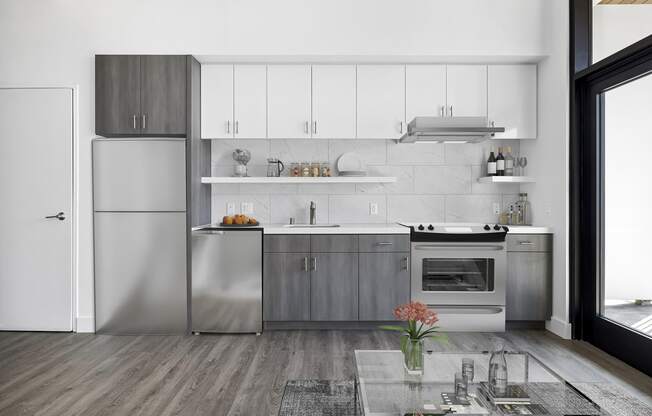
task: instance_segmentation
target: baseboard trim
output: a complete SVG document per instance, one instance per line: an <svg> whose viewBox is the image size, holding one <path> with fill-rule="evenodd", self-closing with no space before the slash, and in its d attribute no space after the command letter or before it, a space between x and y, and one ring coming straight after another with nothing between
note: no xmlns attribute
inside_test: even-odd
<svg viewBox="0 0 652 416"><path fill-rule="evenodd" d="M571 324L564 321L556 317L552 317L549 321L546 321L545 326L546 329L551 332L562 338L567 339L572 339L572 328Z"/></svg>
<svg viewBox="0 0 652 416"><path fill-rule="evenodd" d="M392 321L265 321L263 326L265 331L284 330L368 330L379 329L379 326L384 325L400 325L400 322Z"/></svg>
<svg viewBox="0 0 652 416"><path fill-rule="evenodd" d="M506 321L506 329L511 330L509 329L518 330L527 330L532 329L541 330L545 329L545 321Z"/></svg>
<svg viewBox="0 0 652 416"><path fill-rule="evenodd" d="M80 316L82 317L77 317L76 322L76 333L95 333L95 327L94 316Z"/></svg>

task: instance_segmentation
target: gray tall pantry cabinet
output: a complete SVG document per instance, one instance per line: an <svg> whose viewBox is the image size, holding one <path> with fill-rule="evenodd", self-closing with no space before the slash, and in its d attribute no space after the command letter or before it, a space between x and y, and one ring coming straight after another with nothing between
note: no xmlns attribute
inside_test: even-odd
<svg viewBox="0 0 652 416"><path fill-rule="evenodd" d="M201 185L201 176L210 176L210 141L200 141L200 63L190 55L95 55L95 132L100 138L93 140L93 177L96 331L108 333L184 333L190 329L189 286L191 280L189 231L192 226L210 223L210 186Z"/></svg>

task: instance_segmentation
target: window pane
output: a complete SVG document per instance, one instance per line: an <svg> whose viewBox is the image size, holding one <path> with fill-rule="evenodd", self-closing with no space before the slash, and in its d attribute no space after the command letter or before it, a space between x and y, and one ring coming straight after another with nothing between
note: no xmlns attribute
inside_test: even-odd
<svg viewBox="0 0 652 416"><path fill-rule="evenodd" d="M604 256L605 264L601 311L604 316L641 332L652 334L652 244L652 218L650 214L652 206L652 74L620 86L604 93L604 161L605 165L604 180L605 247Z"/></svg>
<svg viewBox="0 0 652 416"><path fill-rule="evenodd" d="M606 4L609 0L604 0L593 7L592 23L593 27L593 49L592 58L594 63L652 34L652 4Z"/></svg>

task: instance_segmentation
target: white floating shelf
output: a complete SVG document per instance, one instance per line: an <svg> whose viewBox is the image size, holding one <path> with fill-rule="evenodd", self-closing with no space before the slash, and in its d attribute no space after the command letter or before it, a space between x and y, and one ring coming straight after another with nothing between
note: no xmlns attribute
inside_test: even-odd
<svg viewBox="0 0 652 416"><path fill-rule="evenodd" d="M535 181L534 177L522 176L489 176L485 177L480 177L477 182L484 183L534 183Z"/></svg>
<svg viewBox="0 0 652 416"><path fill-rule="evenodd" d="M202 177L201 182L205 184L322 184L345 183L393 183L397 181L397 177L377 177L369 176L351 177L348 176L344 177Z"/></svg>

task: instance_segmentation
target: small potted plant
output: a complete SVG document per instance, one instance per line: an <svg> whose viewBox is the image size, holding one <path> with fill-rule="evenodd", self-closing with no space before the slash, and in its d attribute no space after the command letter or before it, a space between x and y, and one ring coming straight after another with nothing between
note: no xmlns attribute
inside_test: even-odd
<svg viewBox="0 0 652 416"><path fill-rule="evenodd" d="M429 308L424 304L420 302L410 302L410 303L398 306L394 310L394 315L397 320L407 322L407 326L381 326L382 329L402 332L401 343L401 350L404 356L404 365L407 372L412 375L422 375L424 368L424 340L427 338L437 338L445 340L447 336L437 333L438 327L434 326L438 321L437 313Z"/></svg>

